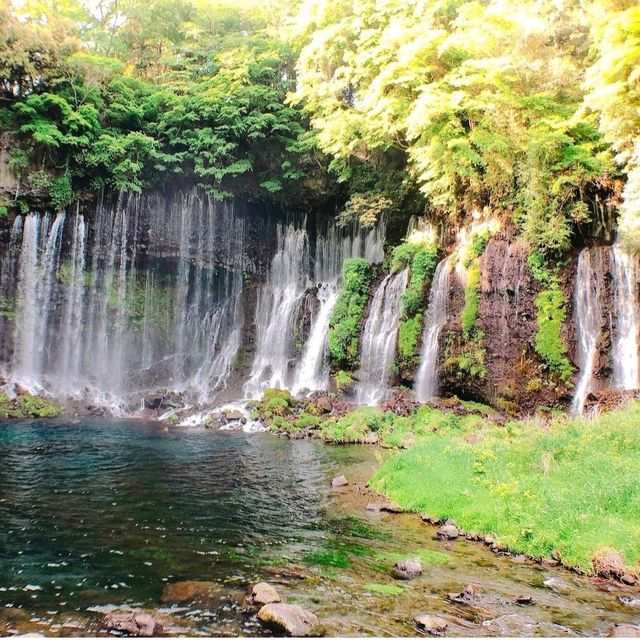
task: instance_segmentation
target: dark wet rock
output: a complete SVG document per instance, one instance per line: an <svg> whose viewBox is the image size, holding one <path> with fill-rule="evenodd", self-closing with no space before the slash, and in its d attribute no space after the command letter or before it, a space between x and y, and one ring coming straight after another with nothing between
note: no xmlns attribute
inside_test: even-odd
<svg viewBox="0 0 640 640"><path fill-rule="evenodd" d="M154 410L161 408L164 400L164 396L159 394L149 394L144 396L143 402L145 408L149 409Z"/></svg>
<svg viewBox="0 0 640 640"><path fill-rule="evenodd" d="M422 614L415 617L414 621L418 629L431 633L439 633L445 631L448 626L448 622L442 618L434 615Z"/></svg>
<svg viewBox="0 0 640 640"><path fill-rule="evenodd" d="M222 590L222 586L214 582L200 581L183 581L167 585L162 592L161 602L171 604L180 604L197 600L204 601L220 598Z"/></svg>
<svg viewBox="0 0 640 640"><path fill-rule="evenodd" d="M560 564L560 562L556 560L547 558L542 558L539 563L543 566L550 567L558 567Z"/></svg>
<svg viewBox="0 0 640 640"><path fill-rule="evenodd" d="M406 560L395 563L393 569L393 574L395 578L402 579L411 579L422 575L422 565L420 559L416 557L414 558L410 558Z"/></svg>
<svg viewBox="0 0 640 640"><path fill-rule="evenodd" d="M459 531L457 527L453 524L445 524L438 528L436 536L440 539L447 540L453 540L457 539L459 535Z"/></svg>
<svg viewBox="0 0 640 640"><path fill-rule="evenodd" d="M258 605L265 605L273 603L277 603L281 601L281 599L278 593L273 586L265 582L261 582L253 586L251 596L252 603Z"/></svg>
<svg viewBox="0 0 640 640"><path fill-rule="evenodd" d="M518 596L514 599L514 603L516 604L525 606L526 605L531 605L533 602L533 597L529 595L520 595L522 596Z"/></svg>
<svg viewBox="0 0 640 640"><path fill-rule="evenodd" d="M640 627L635 625L624 623L615 624L608 633L608 637L621 637L625 638L640 637Z"/></svg>
<svg viewBox="0 0 640 640"><path fill-rule="evenodd" d="M317 398L314 402L319 409L324 413L331 413L333 410L333 404L330 398L324 396L321 397Z"/></svg>
<svg viewBox="0 0 640 640"><path fill-rule="evenodd" d="M132 636L149 637L159 636L163 631L163 626L155 616L143 611L132 611L115 610L108 613L104 616L103 623L104 627L111 631L119 631Z"/></svg>
<svg viewBox="0 0 640 640"><path fill-rule="evenodd" d="M258 620L265 626L277 632L285 633L290 636L299 637L305 637L311 635L318 626L318 618L312 613L299 606L280 603L273 603L263 606L258 613Z"/></svg>
<svg viewBox="0 0 640 640"><path fill-rule="evenodd" d="M480 591L476 586L472 584L468 584L462 592L456 593L449 593L447 597L452 602L460 604L474 604L478 599L480 595Z"/></svg>
<svg viewBox="0 0 640 640"><path fill-rule="evenodd" d="M547 579L543 582L544 586L550 589L559 593L565 593L569 590L569 586L566 582L561 579L556 577L551 578Z"/></svg>
<svg viewBox="0 0 640 640"><path fill-rule="evenodd" d="M331 483L332 488L338 488L346 486L350 483L349 482L346 477L347 476L341 475L334 478L333 479Z"/></svg>

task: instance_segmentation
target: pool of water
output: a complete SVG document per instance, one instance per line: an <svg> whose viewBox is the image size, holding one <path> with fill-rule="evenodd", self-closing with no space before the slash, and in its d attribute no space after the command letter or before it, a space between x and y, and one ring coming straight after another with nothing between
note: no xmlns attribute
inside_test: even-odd
<svg viewBox="0 0 640 640"><path fill-rule="evenodd" d="M614 622L640 622L640 609L619 602L634 592L565 572L497 557L480 545L465 542L443 543L432 539L433 531L416 517L367 512L364 505L372 499L363 485L377 464L375 450L362 447L331 447L307 440L284 440L265 434L223 433L197 428L169 428L152 422L85 420L74 422L17 421L0 425L0 633L35 631L49 635L105 635L100 618L109 607L126 605L161 610L174 616L181 633L221 635L263 634L244 598L251 584L265 578L274 584L287 602L298 602L319 614L326 635L416 635L412 616L426 612L446 616L455 635L544 635L605 634ZM217 604L171 606L161 600L165 586L186 579L220 583L225 594ZM420 554L425 560L425 574L415 581L399 583L389 575L393 561L404 554ZM469 582L479 585L483 596L472 607L448 602L446 593L459 591ZM358 486L332 492L329 480L338 473L346 473ZM514 597L531 595L534 603L526 608L513 603ZM543 584L551 576L563 581L561 589L551 589Z"/></svg>

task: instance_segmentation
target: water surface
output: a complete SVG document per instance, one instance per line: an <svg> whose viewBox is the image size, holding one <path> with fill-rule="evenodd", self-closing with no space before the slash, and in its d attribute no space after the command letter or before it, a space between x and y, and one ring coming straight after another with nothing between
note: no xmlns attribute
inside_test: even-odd
<svg viewBox="0 0 640 640"><path fill-rule="evenodd" d="M329 480L339 472L363 483L375 467L375 450L362 447L333 447L306 440L290 441L263 434L223 433L196 428L168 428L154 423L82 419L76 423L31 421L0 424L0 633L35 631L51 635L105 634L99 622L106 607L128 605L169 611L183 634L263 634L244 598L250 585L261 578L273 582L287 602L299 602L318 614L328 635L414 635L413 615L428 612L446 616L455 635L544 635L605 634L615 621L639 622L639 611L618 601L632 592L558 570L516 563L468 542L443 543L432 539L433 530L414 517L367 512L364 505L372 499L362 485L332 493ZM223 586L225 595L217 604L169 607L160 603L164 586L182 580L211 580ZM400 594L380 593L380 585L399 587L389 573L396 555L418 553L427 558L423 577L400 585ZM446 593L460 591L469 581L481 586L483 600L471 607L448 602ZM543 585L549 577L559 577L565 584L562 594ZM527 608L513 604L513 597L531 594L535 603Z"/></svg>

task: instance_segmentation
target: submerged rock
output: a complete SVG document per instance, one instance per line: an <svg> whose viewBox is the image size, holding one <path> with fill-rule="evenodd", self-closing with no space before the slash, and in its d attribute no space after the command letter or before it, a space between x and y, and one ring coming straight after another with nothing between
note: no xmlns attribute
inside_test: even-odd
<svg viewBox="0 0 640 640"><path fill-rule="evenodd" d="M338 488L343 487L348 485L349 483L345 475L341 475L334 478L333 479L331 483L332 488Z"/></svg>
<svg viewBox="0 0 640 640"><path fill-rule="evenodd" d="M164 631L163 626L155 617L148 613L143 611L131 611L115 610L104 615L103 624L109 631L118 631L126 633L133 636L148 637L158 636Z"/></svg>
<svg viewBox="0 0 640 640"><path fill-rule="evenodd" d="M438 528L436 536L440 539L447 540L453 540L458 538L459 534L458 528L452 524L445 524Z"/></svg>
<svg viewBox="0 0 640 640"><path fill-rule="evenodd" d="M447 597L452 602L463 604L473 604L479 599L480 593L479 589L473 584L468 584L462 592L458 593L449 593Z"/></svg>
<svg viewBox="0 0 640 640"><path fill-rule="evenodd" d="M403 579L410 579L418 577L422 574L422 565L419 558L415 557L394 564L393 571L394 578Z"/></svg>
<svg viewBox="0 0 640 640"><path fill-rule="evenodd" d="M253 604L261 605L265 605L273 603L277 603L281 601L281 599L277 591L269 584L265 582L260 582L252 587L251 600Z"/></svg>
<svg viewBox="0 0 640 640"><path fill-rule="evenodd" d="M299 637L303 637L311 635L319 624L318 619L315 615L299 606L280 603L274 603L263 606L258 613L258 620L265 626L277 632L283 632L290 636Z"/></svg>
<svg viewBox="0 0 640 640"><path fill-rule="evenodd" d="M421 630L427 631L429 633L437 633L445 631L448 626L448 622L442 618L434 615L422 614L415 617L414 621L417 627Z"/></svg>
<svg viewBox="0 0 640 640"><path fill-rule="evenodd" d="M623 637L627 638L636 637L640 637L640 627L635 625L624 623L620 623L613 626L609 632L608 637Z"/></svg>
<svg viewBox="0 0 640 640"><path fill-rule="evenodd" d="M566 582L561 579L556 577L551 577L553 578L546 579L543 583L544 586L554 591L561 593L565 593L569 590L569 586Z"/></svg>
<svg viewBox="0 0 640 640"><path fill-rule="evenodd" d="M209 600L219 598L222 590L221 586L215 582L199 581L183 581L167 585L162 592L161 600L163 603L174 604L180 604L197 600Z"/></svg>

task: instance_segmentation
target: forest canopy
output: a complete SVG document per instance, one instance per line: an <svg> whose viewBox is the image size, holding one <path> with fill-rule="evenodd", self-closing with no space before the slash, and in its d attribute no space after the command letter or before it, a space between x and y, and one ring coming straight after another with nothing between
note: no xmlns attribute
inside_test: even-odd
<svg viewBox="0 0 640 640"><path fill-rule="evenodd" d="M577 230L608 206L620 208L619 229L629 249L640 249L640 8L634 0L301 0L243 3L220 0L57 0L0 1L0 125L12 168L24 187L0 206L27 209L36 196L59 209L102 188L136 192L177 179L194 180L218 200L238 194L291 207L309 207L333 199L345 218L385 211L423 214L456 225L483 211L511 219L542 257L552 258L569 249Z"/></svg>

